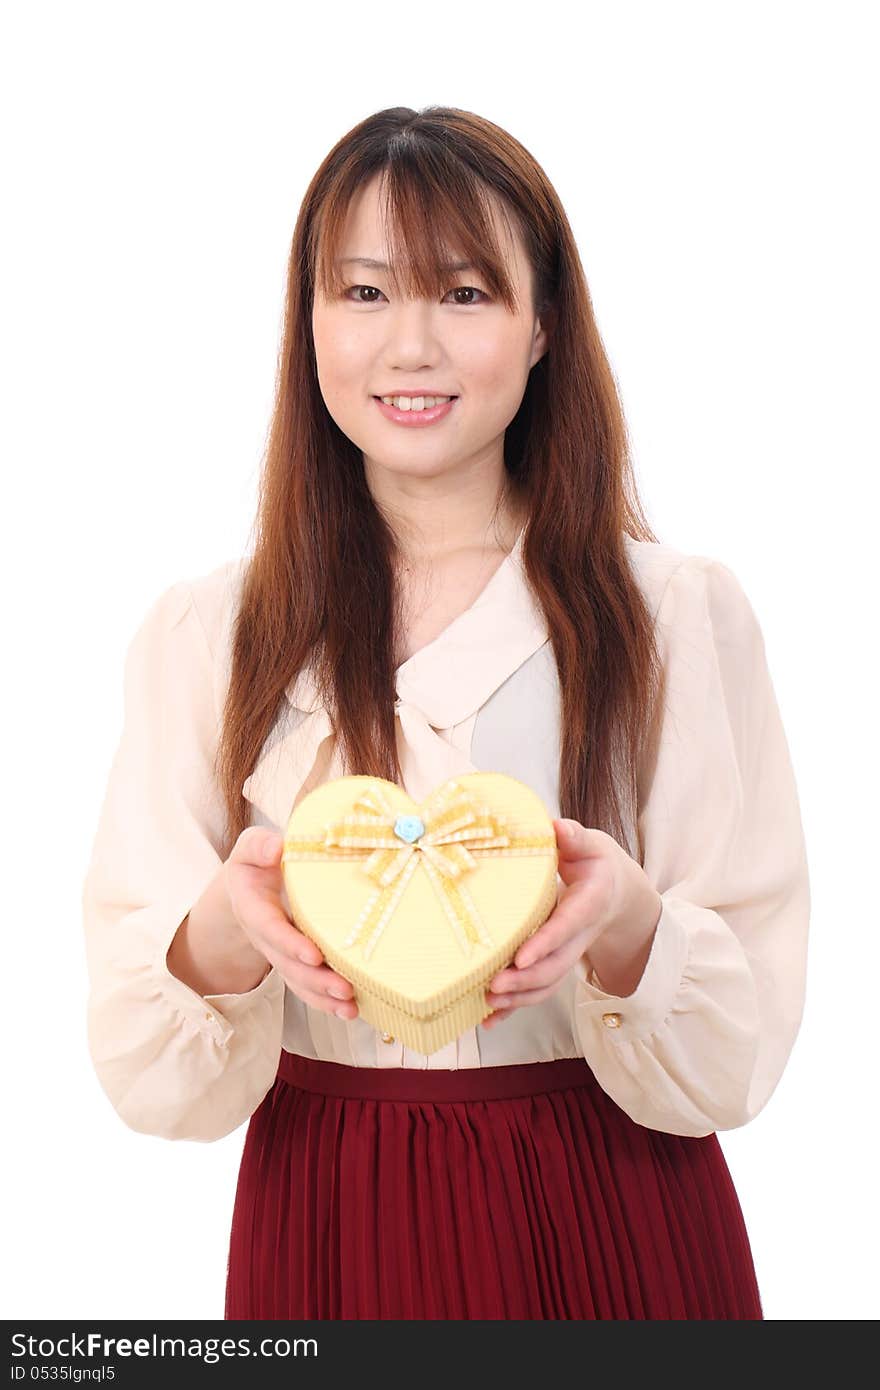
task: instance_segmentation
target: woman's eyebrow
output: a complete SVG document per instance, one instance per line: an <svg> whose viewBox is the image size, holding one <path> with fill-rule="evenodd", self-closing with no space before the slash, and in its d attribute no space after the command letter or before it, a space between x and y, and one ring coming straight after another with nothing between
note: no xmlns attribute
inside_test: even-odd
<svg viewBox="0 0 880 1390"><path fill-rule="evenodd" d="M391 268L383 261L372 258L356 257L341 258L340 264L354 263L375 269L387 270ZM445 271L470 270L475 268L472 263L461 261L444 264L441 269Z"/></svg>

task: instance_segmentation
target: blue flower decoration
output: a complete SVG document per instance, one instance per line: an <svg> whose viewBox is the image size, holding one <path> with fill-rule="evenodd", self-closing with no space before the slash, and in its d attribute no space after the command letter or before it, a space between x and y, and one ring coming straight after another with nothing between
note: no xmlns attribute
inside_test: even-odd
<svg viewBox="0 0 880 1390"><path fill-rule="evenodd" d="M425 831L425 826L420 817L412 815L402 815L397 817L394 826L394 833L397 837L410 844L418 840Z"/></svg>

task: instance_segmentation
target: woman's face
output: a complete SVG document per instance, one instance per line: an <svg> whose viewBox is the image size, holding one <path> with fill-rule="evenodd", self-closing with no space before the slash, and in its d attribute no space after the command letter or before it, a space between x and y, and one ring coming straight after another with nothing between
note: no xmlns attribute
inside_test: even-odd
<svg viewBox="0 0 880 1390"><path fill-rule="evenodd" d="M346 289L337 301L316 294L312 319L319 385L328 410L338 427L362 450L368 479L376 480L376 469L404 478L461 474L490 465L502 471L504 432L520 406L530 370L546 350L546 335L532 309L531 269L518 235L513 239L493 210L519 303L515 315L488 293L487 285L475 270L454 270L448 276L448 291L436 303L397 295L385 270L356 263L355 257L391 262L380 219L377 176L352 200L340 253ZM431 424L411 425L397 423L381 407L377 398L396 394L457 396L451 407Z"/></svg>

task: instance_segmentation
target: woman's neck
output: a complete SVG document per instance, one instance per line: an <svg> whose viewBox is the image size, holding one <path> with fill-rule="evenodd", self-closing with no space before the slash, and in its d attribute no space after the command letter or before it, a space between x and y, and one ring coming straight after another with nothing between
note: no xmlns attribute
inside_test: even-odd
<svg viewBox="0 0 880 1390"><path fill-rule="evenodd" d="M511 502L480 524L459 515L454 524L427 531L414 525L406 527L398 535L398 556L400 566L406 571L420 570L458 555L467 556L510 554L527 519L524 505Z"/></svg>

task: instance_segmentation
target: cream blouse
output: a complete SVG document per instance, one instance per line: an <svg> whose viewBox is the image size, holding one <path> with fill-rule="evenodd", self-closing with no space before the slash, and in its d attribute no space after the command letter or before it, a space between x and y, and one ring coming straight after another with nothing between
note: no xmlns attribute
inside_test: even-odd
<svg viewBox="0 0 880 1390"><path fill-rule="evenodd" d="M87 1011L88 1046L100 1084L124 1122L134 1130L168 1138L212 1141L246 1122L275 1080L280 1049L357 1066L446 1070L584 1056L602 1087L635 1122L660 1131L698 1136L743 1125L761 1110L780 1079L799 1027L803 1008L810 895L805 846L795 780L756 615L733 572L716 560L626 538L630 563L654 616L669 682L658 759L639 811L645 870L664 902L651 953L636 991L624 998L605 992L579 961L544 1003L519 1007L490 1031L477 1027L428 1056L379 1033L360 1016L348 1021L305 1005L274 969L249 993L201 996L170 973L165 956L178 926L221 866L222 806L212 767L229 669L231 630L245 560L236 560L162 592L135 633L125 659L123 728L109 774L81 899L90 987ZM397 737L405 789L418 802L448 777L478 769L505 772L531 786L558 817L559 687L548 631L523 571L522 534L472 605L397 670ZM288 702L242 792L252 805L251 823L280 830L307 782L342 776L328 717L307 668L287 687ZM325 738L329 760L316 765Z"/></svg>

